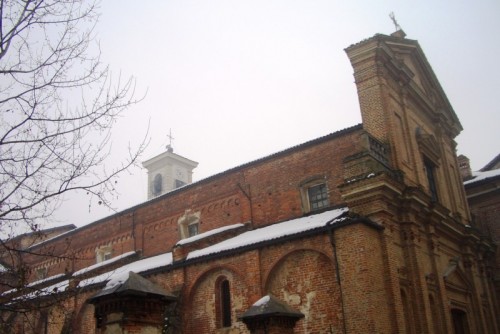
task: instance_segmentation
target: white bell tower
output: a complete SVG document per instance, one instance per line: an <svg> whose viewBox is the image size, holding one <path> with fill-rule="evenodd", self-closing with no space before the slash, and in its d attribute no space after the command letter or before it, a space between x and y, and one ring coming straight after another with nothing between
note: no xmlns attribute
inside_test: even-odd
<svg viewBox="0 0 500 334"><path fill-rule="evenodd" d="M170 143L167 147L166 151L142 163L143 167L147 169L148 175L148 200L156 197L188 184L192 183L192 179L193 169L197 167L198 163L174 153L171 143L172 137L170 133Z"/></svg>

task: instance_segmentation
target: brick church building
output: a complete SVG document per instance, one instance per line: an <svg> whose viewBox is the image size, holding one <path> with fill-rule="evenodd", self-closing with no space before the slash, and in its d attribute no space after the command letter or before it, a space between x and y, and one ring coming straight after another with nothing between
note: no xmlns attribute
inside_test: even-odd
<svg viewBox="0 0 500 334"><path fill-rule="evenodd" d="M362 116L362 123L231 169L194 183L191 174L197 163L168 150L144 163L149 175L147 201L106 218L66 232L30 247L20 260L29 265L30 286L2 293L0 303L27 309L25 313L2 311L2 324L16 333L183 333L188 334L213 333L499 333L497 301L492 270L495 260L495 245L473 224L456 154L455 137L462 131L462 126L417 41L409 39L400 30L389 36L378 34L345 49L352 65Z"/></svg>

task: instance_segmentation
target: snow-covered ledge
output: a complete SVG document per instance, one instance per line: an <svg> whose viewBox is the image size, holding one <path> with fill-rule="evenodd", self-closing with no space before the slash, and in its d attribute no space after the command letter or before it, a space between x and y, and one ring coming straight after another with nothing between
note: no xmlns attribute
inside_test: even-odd
<svg viewBox="0 0 500 334"><path fill-rule="evenodd" d="M188 254L193 251L203 249L217 243L234 237L249 230L250 226L250 222L245 223L241 223L225 226L207 231L191 237L183 239L177 242L173 249L173 256L174 262L182 261L185 260Z"/></svg>

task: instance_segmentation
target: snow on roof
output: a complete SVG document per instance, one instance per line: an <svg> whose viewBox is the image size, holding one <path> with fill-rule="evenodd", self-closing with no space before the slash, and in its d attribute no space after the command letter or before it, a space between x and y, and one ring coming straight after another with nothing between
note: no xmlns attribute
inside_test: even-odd
<svg viewBox="0 0 500 334"><path fill-rule="evenodd" d="M494 170L482 172L478 171L479 172L473 172L473 178L469 180L464 182L464 185L467 185L475 183L486 179L495 177L500 176L500 169L496 169Z"/></svg>
<svg viewBox="0 0 500 334"><path fill-rule="evenodd" d="M80 281L78 285L79 288L94 284L110 281L116 282L122 279L131 271L137 273L143 272L152 269L172 264L172 253L169 252L130 263L116 269L97 276ZM13 300L26 300L48 295L67 290L69 284L69 280L65 280L40 289L36 288L30 292L16 298ZM56 278L65 275L60 274L33 283L27 286L29 287L47 280ZM5 295L17 291L16 288L5 292L1 295ZM122 258L136 252L130 252L129 253L125 253L120 257ZM87 271L89 267L81 270L82 272ZM77 272L75 272L73 276L77 276Z"/></svg>
<svg viewBox="0 0 500 334"><path fill-rule="evenodd" d="M243 233L239 235L203 249L190 252L187 259L192 259L215 253L238 248L278 238L297 234L336 223L343 221L348 218L342 215L348 211L346 207L305 217L303 217L279 223ZM94 284L107 282L107 286L113 286L120 283L127 277L129 272L140 273L149 270L165 266L171 265L173 261L172 253L170 252L139 260L99 275L79 281L78 287L80 288ZM61 292L67 289L69 285L69 280L64 280L47 287L37 290L16 298L16 300L23 299L29 299L47 295L57 292ZM135 254L135 252L128 252L114 258L80 270L74 273L73 277L78 276L93 269L97 268ZM243 226L243 224L236 224L206 232L204 237L227 230ZM265 296L254 304L260 305L268 302L269 296ZM55 279L57 275L44 280ZM195 240L188 240L186 238L184 242L191 242ZM34 285L42 282L41 281L32 283Z"/></svg>
<svg viewBox="0 0 500 334"><path fill-rule="evenodd" d="M80 228L75 228L70 230L69 230L59 234L53 236L37 243L35 243L31 245L27 248L28 250L33 248L43 246L41 245L47 244L56 239L61 238L65 235L67 234L74 233L74 231L78 230ZM72 223L71 225L73 225Z"/></svg>
<svg viewBox="0 0 500 334"><path fill-rule="evenodd" d="M172 253L171 252L147 258L127 264L123 266L97 276L80 281L78 287L83 287L88 285L95 284L108 281L118 281L131 271L135 273L140 273L152 269L172 264Z"/></svg>
<svg viewBox="0 0 500 334"><path fill-rule="evenodd" d="M38 280L30 283L26 286L30 287L35 286L45 282L48 281L54 280L65 276L65 274L55 274L57 275L50 276L43 279Z"/></svg>
<svg viewBox="0 0 500 334"><path fill-rule="evenodd" d="M267 295L263 297L257 301L251 306L253 306L257 307L265 304L269 302L270 301L270 297L271 296Z"/></svg>
<svg viewBox="0 0 500 334"><path fill-rule="evenodd" d="M494 169L495 165L499 164L500 162L500 154L499 154L489 162L482 168L481 167L481 171L485 171Z"/></svg>
<svg viewBox="0 0 500 334"><path fill-rule="evenodd" d="M121 272L115 275L113 275L107 283L105 289L110 289L118 285L123 283L128 279L129 275L129 271L125 272Z"/></svg>
<svg viewBox="0 0 500 334"><path fill-rule="evenodd" d="M78 276L95 269L115 262L129 256L136 254L136 252L135 251L131 251L112 258L95 264L77 271L73 273L73 276Z"/></svg>
<svg viewBox="0 0 500 334"><path fill-rule="evenodd" d="M192 259L224 251L235 249L265 241L276 239L282 237L296 234L345 220L345 217L340 218L340 216L349 210L347 208L335 209L337 210L328 211L314 215L299 218L275 224L254 230L243 233L239 235L203 249L193 251L188 254L187 259Z"/></svg>
<svg viewBox="0 0 500 334"><path fill-rule="evenodd" d="M210 236L229 230L237 228L244 226L245 225L241 223L237 223L239 224L236 224L225 226L218 228L187 238L181 240L176 243L176 245L182 245L190 243Z"/></svg>
<svg viewBox="0 0 500 334"><path fill-rule="evenodd" d="M239 235L203 249L190 252L187 259L192 259L215 253L238 248L278 238L297 234L343 221L348 218L341 216L349 210L346 207L309 216L286 221L243 233ZM123 281L127 277L129 272L140 273L152 269L164 266L171 265L173 261L172 253L170 252L129 263L123 266L99 275L80 281L78 287L83 287L98 283L107 282L110 287ZM15 299L30 299L66 290L69 284L69 280L64 280L55 284L49 286L29 293ZM74 273L73 277L78 276L97 268L106 265L135 254L135 252L128 252L111 259L82 269ZM218 233L243 226L243 224L235 224L206 232L199 235L195 238L184 239L181 244L191 242ZM268 300L264 297L256 303L266 303ZM41 283L43 281L36 281L32 285ZM44 280L57 278L55 276Z"/></svg>
<svg viewBox="0 0 500 334"><path fill-rule="evenodd" d="M27 288L31 288L45 282L54 280L65 276L65 274L57 274L46 278L35 281L32 282L26 285ZM12 293L18 291L17 287L6 291L0 294L4 296ZM58 284L55 284L51 286L54 286Z"/></svg>
<svg viewBox="0 0 500 334"><path fill-rule="evenodd" d="M62 281L54 284L47 287L41 288L35 288L31 289L31 292L25 294L20 296L13 299L13 301L28 300L40 297L46 296L66 290L69 285L69 280L64 280Z"/></svg>

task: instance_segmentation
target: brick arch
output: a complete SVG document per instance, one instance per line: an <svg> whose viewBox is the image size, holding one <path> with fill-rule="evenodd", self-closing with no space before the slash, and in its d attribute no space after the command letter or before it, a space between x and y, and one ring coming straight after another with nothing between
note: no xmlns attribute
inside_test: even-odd
<svg viewBox="0 0 500 334"><path fill-rule="evenodd" d="M148 226L143 227L143 232L146 234L150 232L151 230L151 226L147 225Z"/></svg>
<svg viewBox="0 0 500 334"><path fill-rule="evenodd" d="M310 249L297 249L285 255L274 265L265 281L265 292L277 297L305 315L296 325L295 332L300 333L317 333L342 332L342 311L340 290L336 280L335 270L332 259L321 251Z"/></svg>
<svg viewBox="0 0 500 334"><path fill-rule="evenodd" d="M160 228L163 229L167 228L168 224L168 220L166 219L164 219L160 221Z"/></svg>
<svg viewBox="0 0 500 334"><path fill-rule="evenodd" d="M246 285L249 283L246 280L245 276L239 269L234 266L227 264L222 265L217 265L199 273L193 280L191 285L188 288L188 299L191 300L192 294L199 285L203 280L207 279L208 276L224 272L229 272L240 280ZM222 273L220 276L224 276Z"/></svg>
<svg viewBox="0 0 500 334"><path fill-rule="evenodd" d="M287 259L287 257L292 255L293 253L301 251L306 251L317 252L322 254L333 262L333 258L328 254L323 251L323 250L311 248L309 247L298 246L289 250L280 257L278 258L273 262L271 264L266 272L262 273L262 282L264 282L263 287L266 292L267 290L267 283L269 279L270 276L280 264L281 263Z"/></svg>
<svg viewBox="0 0 500 334"><path fill-rule="evenodd" d="M216 295L221 281L225 280L229 281L231 294L231 317L232 321L231 328L237 328L240 332L247 333L245 325L237 320L237 316L247 310L249 306L247 294L248 288L245 277L229 266L218 266L203 272L195 281L187 293L188 297L184 305L184 323L185 333L213 333L222 326L218 319L218 307Z"/></svg>

